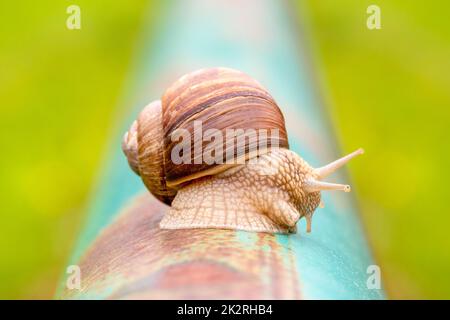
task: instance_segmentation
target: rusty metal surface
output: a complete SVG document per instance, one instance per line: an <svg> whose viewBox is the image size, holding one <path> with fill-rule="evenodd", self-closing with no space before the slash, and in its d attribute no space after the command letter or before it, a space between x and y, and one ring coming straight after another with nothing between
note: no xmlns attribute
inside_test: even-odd
<svg viewBox="0 0 450 320"><path fill-rule="evenodd" d="M67 299L93 298L114 299L227 299L231 298L242 299L300 299L301 295L298 283L295 262L289 242L283 245L278 242L275 235L264 233L252 233L227 230L161 230L158 224L167 207L146 194L136 198L128 205L114 222L101 233L80 261L83 280L81 290L65 290L60 298Z"/></svg>

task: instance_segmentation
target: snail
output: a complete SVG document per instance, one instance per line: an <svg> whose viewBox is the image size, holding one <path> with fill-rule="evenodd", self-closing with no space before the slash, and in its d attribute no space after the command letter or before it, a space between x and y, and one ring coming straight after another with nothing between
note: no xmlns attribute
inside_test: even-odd
<svg viewBox="0 0 450 320"><path fill-rule="evenodd" d="M243 72L226 68L199 69L182 77L166 90L161 99L151 103L143 109L123 137L122 148L132 170L141 177L148 190L157 198L171 207L159 223L162 229L214 228L276 233L295 233L298 220L304 216L307 222L307 232L311 232L311 222L314 211L321 203L321 190L333 190L350 191L350 185L329 183L322 180L354 157L364 152L360 149L320 168L313 168L297 154L289 149L288 139L283 114L273 98L258 82ZM248 132L257 134L255 139ZM201 127L201 134L195 131Z"/></svg>

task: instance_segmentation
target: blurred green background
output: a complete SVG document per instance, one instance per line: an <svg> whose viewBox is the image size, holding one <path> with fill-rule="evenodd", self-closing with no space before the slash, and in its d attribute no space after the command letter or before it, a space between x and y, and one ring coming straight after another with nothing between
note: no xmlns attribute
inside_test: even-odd
<svg viewBox="0 0 450 320"><path fill-rule="evenodd" d="M358 145L365 147L366 157L350 166L369 240L381 269L388 295L392 298L450 298L450 239L447 235L450 218L445 202L450 171L447 167L450 153L447 141L450 118L450 21L448 15L450 4L443 2L332 0L308 1L294 7L307 9L307 29L316 70L340 141L346 150ZM41 1L1 2L0 8L0 137L3 150L0 160L0 298L51 298L83 218L83 213L107 147L108 136L113 129L119 112L118 108L143 21L150 10L156 22L160 8L155 1L130 0L126 2L94 1L75 1L82 9L82 30L68 31L65 25L67 7L72 1ZM381 7L382 30L367 30L366 25L366 8L371 3Z"/></svg>

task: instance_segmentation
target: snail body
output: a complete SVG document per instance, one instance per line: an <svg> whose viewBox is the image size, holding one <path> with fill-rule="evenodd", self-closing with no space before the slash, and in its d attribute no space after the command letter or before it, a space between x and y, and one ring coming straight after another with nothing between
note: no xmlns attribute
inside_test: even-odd
<svg viewBox="0 0 450 320"><path fill-rule="evenodd" d="M289 148L283 115L272 97L260 84L242 72L225 68L201 69L182 77L167 90L162 98L145 107L124 137L122 147L130 166L142 179L149 191L161 201L171 206L159 225L164 229L209 228L220 228L273 233L296 233L296 222L304 216L307 221L307 232L311 230L312 215L321 202L320 190L335 190L350 191L350 186L320 181L355 156L362 153L362 149L316 170ZM196 129L200 123L204 134L197 134ZM233 132L230 139L228 133L233 129L240 129Z"/></svg>

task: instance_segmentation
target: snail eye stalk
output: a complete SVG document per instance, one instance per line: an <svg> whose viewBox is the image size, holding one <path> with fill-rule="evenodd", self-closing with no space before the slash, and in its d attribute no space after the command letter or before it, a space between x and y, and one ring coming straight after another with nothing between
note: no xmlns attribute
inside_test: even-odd
<svg viewBox="0 0 450 320"><path fill-rule="evenodd" d="M364 153L364 150L361 148L345 156L326 165L316 169L314 171L319 180L324 178L328 176L344 165L348 162L353 158Z"/></svg>
<svg viewBox="0 0 450 320"><path fill-rule="evenodd" d="M339 191L350 192L351 191L351 187L349 185L339 184L324 182L313 179L309 179L305 181L305 190L308 192L315 192L325 190L335 190Z"/></svg>
<svg viewBox="0 0 450 320"><path fill-rule="evenodd" d="M310 178L305 181L305 191L310 192L315 192L325 190L335 190L347 192L351 191L350 185L339 184L320 181L322 179L328 176L344 165L348 162L353 158L365 152L361 148L351 153L320 168L314 169L313 173L318 179Z"/></svg>

